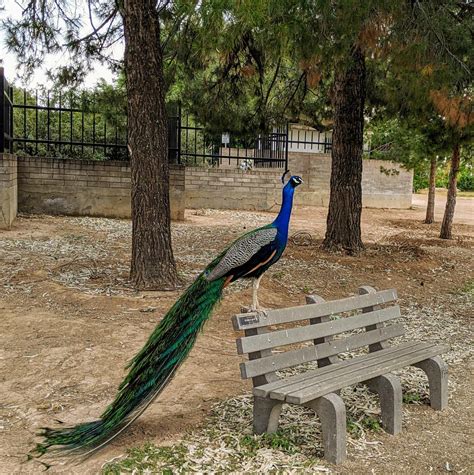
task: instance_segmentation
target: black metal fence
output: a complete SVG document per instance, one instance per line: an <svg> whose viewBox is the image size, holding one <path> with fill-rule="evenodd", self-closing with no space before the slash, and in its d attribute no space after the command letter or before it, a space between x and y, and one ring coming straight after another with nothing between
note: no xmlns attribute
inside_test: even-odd
<svg viewBox="0 0 474 475"><path fill-rule="evenodd" d="M105 104L96 101L95 96L89 92L31 91L12 87L5 78L4 70L0 67L0 152L7 151L25 155L103 160L127 160L129 156L127 144L127 118L123 100L113 100ZM170 162L196 166L256 168L276 167L287 168L289 151L300 151L316 153L330 153L332 142L330 133L292 128L287 125L272 129L271 133L252 136L237 136L222 132L211 132L200 126L192 116L181 113L179 106L169 110L168 151Z"/></svg>
<svg viewBox="0 0 474 475"><path fill-rule="evenodd" d="M5 78L3 68L0 66L0 152L6 151L9 152L13 152L13 112L12 108L13 102L13 89Z"/></svg>
<svg viewBox="0 0 474 475"><path fill-rule="evenodd" d="M60 91L32 91L11 87L5 77L3 68L0 68L0 92L3 98L2 106L4 119L0 126L0 152L4 150L23 155L37 155L46 157L125 160L128 158L126 128L126 116L112 105L107 112L101 111L92 94L84 92L79 93L71 91L67 93Z"/></svg>
<svg viewBox="0 0 474 475"><path fill-rule="evenodd" d="M180 162L189 165L204 165L223 168L230 167L240 167L246 169L253 168L286 167L288 160L288 131L287 126L276 129L271 133L254 136L237 136L227 133L212 133L197 124L190 115L181 116L178 135L180 154Z"/></svg>
<svg viewBox="0 0 474 475"><path fill-rule="evenodd" d="M32 99L24 89L22 103L14 102L13 107L14 122L19 122L14 125L13 143L15 152L30 155L36 155L57 156L65 158L71 158L79 155L85 158L100 159L127 159L127 152L126 139L117 124L111 125L103 115L96 110L95 104L88 105L84 96L78 97L68 93L66 97L60 92L51 99L49 92L44 96L39 98L37 91Z"/></svg>
<svg viewBox="0 0 474 475"><path fill-rule="evenodd" d="M295 127L295 128L292 127L289 132L288 145L289 143L289 151L294 152L324 153L325 154L330 153L332 148L332 131L325 131L321 132L317 130L313 129Z"/></svg>

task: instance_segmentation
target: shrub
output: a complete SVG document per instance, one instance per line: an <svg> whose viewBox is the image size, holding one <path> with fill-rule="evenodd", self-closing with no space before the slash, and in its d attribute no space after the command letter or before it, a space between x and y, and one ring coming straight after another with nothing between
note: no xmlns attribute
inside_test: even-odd
<svg viewBox="0 0 474 475"><path fill-rule="evenodd" d="M427 170L416 170L416 168L414 172L413 185L413 189L415 193L423 189L428 188L429 184L429 177L426 171Z"/></svg>
<svg viewBox="0 0 474 475"><path fill-rule="evenodd" d="M448 187L449 179L449 169L450 163L448 162L447 164L441 167L438 167L436 175L436 187L439 188L446 188Z"/></svg>
<svg viewBox="0 0 474 475"><path fill-rule="evenodd" d="M465 168L461 170L458 178L458 182L457 186L459 190L464 191L474 191L474 175L472 170L466 167L467 168Z"/></svg>

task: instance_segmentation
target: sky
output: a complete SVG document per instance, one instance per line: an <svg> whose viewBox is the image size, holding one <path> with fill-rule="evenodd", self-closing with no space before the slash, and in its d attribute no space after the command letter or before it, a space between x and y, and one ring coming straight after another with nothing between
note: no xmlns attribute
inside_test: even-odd
<svg viewBox="0 0 474 475"><path fill-rule="evenodd" d="M14 82L16 85L31 88L33 89L42 85L48 87L52 85L45 75L46 69L50 69L59 64L67 64L69 60L68 53L52 55L47 58L43 68L38 69L34 74L30 81L26 84L19 79L16 72L17 66L17 60L15 55L7 50L5 42L5 33L0 29L0 59L2 61L6 77L10 83ZM114 76L108 68L99 62L95 62L86 78L85 84L88 88L93 86L102 78L109 82L113 82ZM21 18L22 6L28 2L21 0L0 0L0 22L8 17L16 19ZM112 54L116 59L120 59L123 55L123 44L119 43L113 49ZM88 34L91 30L87 20L83 29L83 34ZM78 5L85 7L85 1L77 0Z"/></svg>

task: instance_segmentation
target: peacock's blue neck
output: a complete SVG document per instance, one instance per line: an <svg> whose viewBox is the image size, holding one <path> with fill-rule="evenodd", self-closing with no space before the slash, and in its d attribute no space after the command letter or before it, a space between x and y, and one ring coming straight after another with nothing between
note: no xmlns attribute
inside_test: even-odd
<svg viewBox="0 0 474 475"><path fill-rule="evenodd" d="M287 238L290 218L292 209L294 192L295 188L289 183L283 188L282 206L279 213L273 224L278 230L281 234Z"/></svg>

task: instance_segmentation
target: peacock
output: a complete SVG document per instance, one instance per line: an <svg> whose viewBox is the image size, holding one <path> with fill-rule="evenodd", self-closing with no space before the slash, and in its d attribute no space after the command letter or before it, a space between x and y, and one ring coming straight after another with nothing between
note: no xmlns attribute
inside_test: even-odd
<svg viewBox="0 0 474 475"><path fill-rule="evenodd" d="M108 443L139 417L170 381L191 350L201 329L210 316L213 308L220 299L224 288L239 278L253 279L253 292L251 310L256 311L261 310L258 301L258 290L261 277L267 269L279 260L287 244L289 224L295 188L303 182L300 176L291 176L285 185L284 180L287 171L282 175L283 195L281 208L277 217L272 223L246 233L235 241L210 263L175 303L157 326L144 346L127 366L128 374L120 385L115 399L106 409L98 420L79 424L75 426L55 429L44 428L40 435L44 438L31 453L35 458L47 453L60 454L76 453L85 456L89 455Z"/></svg>

